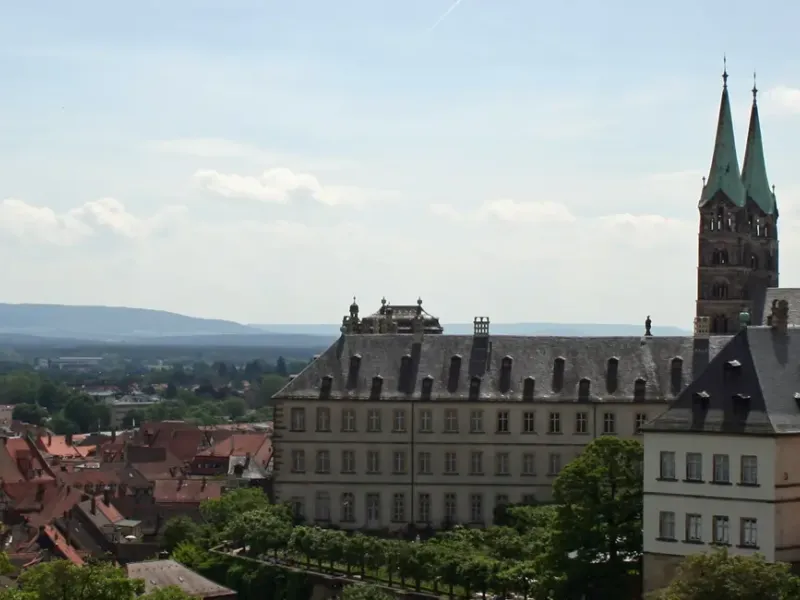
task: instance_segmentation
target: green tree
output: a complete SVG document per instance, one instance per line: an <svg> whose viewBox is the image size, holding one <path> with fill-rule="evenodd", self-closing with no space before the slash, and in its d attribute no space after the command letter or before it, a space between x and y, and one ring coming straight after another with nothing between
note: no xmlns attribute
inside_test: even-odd
<svg viewBox="0 0 800 600"><path fill-rule="evenodd" d="M341 596L342 600L392 600L393 596L388 593L381 587L374 585L360 583L348 585L343 588Z"/></svg>
<svg viewBox="0 0 800 600"><path fill-rule="evenodd" d="M276 362L276 366L275 370L276 374L284 378L288 376L289 374L286 361L283 356L279 356Z"/></svg>
<svg viewBox="0 0 800 600"><path fill-rule="evenodd" d="M17 580L21 591L35 594L38 600L131 600L145 589L142 580L129 579L123 569L108 564L77 566L68 561L60 560L38 564L23 571Z"/></svg>
<svg viewBox="0 0 800 600"><path fill-rule="evenodd" d="M178 391L177 387L174 382L169 382L166 387L164 397L167 399L175 399L178 395Z"/></svg>
<svg viewBox="0 0 800 600"><path fill-rule="evenodd" d="M568 464L559 475L554 484L553 492L556 508L551 539L554 562L559 572L565 573L572 593L583 593L587 595L602 593L620 594L632 564L631 559L638 556L642 547L642 463L643 455L642 446L637 440L624 440L611 436L602 436L587 446L581 455Z"/></svg>
<svg viewBox="0 0 800 600"><path fill-rule="evenodd" d="M791 573L789 565L784 563L769 563L761 556L734 556L729 554L725 548L708 553L702 553L691 555L684 560L675 578L667 588L653 597L663 600L795 600L800 597L800 579Z"/></svg>
<svg viewBox="0 0 800 600"><path fill-rule="evenodd" d="M21 403L14 406L12 414L12 419L35 425L41 425L43 420L47 418L48 414L46 410L40 406L36 404Z"/></svg>
<svg viewBox="0 0 800 600"><path fill-rule="evenodd" d="M191 519L183 514L167 521L163 531L162 544L165 549L171 552L180 544L186 542L195 544L198 543L201 537L201 527Z"/></svg>
<svg viewBox="0 0 800 600"><path fill-rule="evenodd" d="M200 510L205 521L221 532L230 520L245 512L268 507L269 499L260 488L242 488L227 493L216 499L207 500L201 503Z"/></svg>
<svg viewBox="0 0 800 600"><path fill-rule="evenodd" d="M233 419L241 418L245 414L247 407L244 399L233 396L228 398L224 401L223 410L226 415Z"/></svg>

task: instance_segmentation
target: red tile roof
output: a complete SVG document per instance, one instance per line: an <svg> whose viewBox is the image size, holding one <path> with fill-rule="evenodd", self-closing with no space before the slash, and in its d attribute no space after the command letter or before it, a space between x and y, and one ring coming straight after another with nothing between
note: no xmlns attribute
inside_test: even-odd
<svg viewBox="0 0 800 600"><path fill-rule="evenodd" d="M115 523L125 518L120 513L113 505L105 504L102 494L95 497L95 503L96 509L100 512L107 518L110 523Z"/></svg>
<svg viewBox="0 0 800 600"><path fill-rule="evenodd" d="M51 435L50 434L37 437L37 444L40 449L52 456L56 456L64 458L72 458L81 456L80 452L71 444L67 444L66 436L60 435Z"/></svg>
<svg viewBox="0 0 800 600"><path fill-rule="evenodd" d="M204 500L220 498L224 482L215 480L193 479L159 479L154 482L153 497L156 503L198 503Z"/></svg>
<svg viewBox="0 0 800 600"><path fill-rule="evenodd" d="M78 553L56 529L49 525L44 526L44 533L51 541L60 554L67 560L78 566L82 566L85 563Z"/></svg>
<svg viewBox="0 0 800 600"><path fill-rule="evenodd" d="M265 433L237 433L199 453L200 456L215 456L220 457L243 456L249 454L254 457L265 443L269 443L269 436Z"/></svg>

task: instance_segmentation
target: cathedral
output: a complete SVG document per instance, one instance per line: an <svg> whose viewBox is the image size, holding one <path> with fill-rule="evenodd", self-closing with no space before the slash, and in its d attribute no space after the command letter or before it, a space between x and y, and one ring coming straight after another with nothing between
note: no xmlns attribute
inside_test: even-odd
<svg viewBox="0 0 800 600"><path fill-rule="evenodd" d="M698 265L696 316L709 318L710 333L720 335L736 333L740 327L750 323L761 324L764 317L767 288L778 288L779 267L778 254L778 211L774 188L770 186L767 174L758 109L755 81L752 91L753 98L743 164L740 172L727 83L728 74L725 68L713 156L708 176L704 181L699 204Z"/></svg>

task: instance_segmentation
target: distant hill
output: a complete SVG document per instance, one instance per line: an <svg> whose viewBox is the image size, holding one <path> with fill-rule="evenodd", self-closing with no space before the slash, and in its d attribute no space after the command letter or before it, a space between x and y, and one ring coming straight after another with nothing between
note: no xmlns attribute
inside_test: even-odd
<svg viewBox="0 0 800 600"><path fill-rule="evenodd" d="M644 334L644 325L618 324L594 324L536 323L492 323L490 329L493 334L501 335L580 336L638 336ZM250 324L251 327L274 333L292 333L297 334L338 336L340 325L324 324ZM681 336L690 335L691 331L672 326L660 326L654 325L651 332L655 335L664 336ZM473 323L468 323L443 324L445 334L457 334L466 335L473 333Z"/></svg>
<svg viewBox="0 0 800 600"><path fill-rule="evenodd" d="M130 338L199 335L233 335L264 334L263 330L225 320L196 318L160 310L118 307L50 305L46 304L0 304L0 333L29 335L56 338L93 339L111 341Z"/></svg>

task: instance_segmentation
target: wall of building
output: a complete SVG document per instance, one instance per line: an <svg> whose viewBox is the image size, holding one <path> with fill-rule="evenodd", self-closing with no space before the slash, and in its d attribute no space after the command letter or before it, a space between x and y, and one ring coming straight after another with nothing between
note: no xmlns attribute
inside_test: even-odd
<svg viewBox="0 0 800 600"><path fill-rule="evenodd" d="M775 467L776 495L775 511L776 515L776 534L775 547L776 559L793 563L800 562L800 464L797 459L800 454L800 436L782 436L777 438Z"/></svg>

